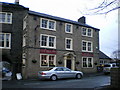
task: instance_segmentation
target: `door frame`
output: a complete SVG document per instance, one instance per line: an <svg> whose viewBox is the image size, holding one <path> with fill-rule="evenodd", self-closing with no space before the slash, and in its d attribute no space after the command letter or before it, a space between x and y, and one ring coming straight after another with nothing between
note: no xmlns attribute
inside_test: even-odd
<svg viewBox="0 0 120 90"><path fill-rule="evenodd" d="M73 54L75 53L70 53L72 52L65 54L64 57L64 67L67 67L67 60L71 60L71 69L74 70L75 70L75 57L77 56ZM71 58L68 58L69 55Z"/></svg>

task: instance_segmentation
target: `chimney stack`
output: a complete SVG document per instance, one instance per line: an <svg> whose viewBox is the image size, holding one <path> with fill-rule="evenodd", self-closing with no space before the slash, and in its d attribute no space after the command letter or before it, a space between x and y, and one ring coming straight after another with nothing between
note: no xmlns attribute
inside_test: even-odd
<svg viewBox="0 0 120 90"><path fill-rule="evenodd" d="M79 22L85 24L86 24L86 17L83 16L79 18L78 21Z"/></svg>
<svg viewBox="0 0 120 90"><path fill-rule="evenodd" d="M19 0L15 0L15 4L19 4Z"/></svg>

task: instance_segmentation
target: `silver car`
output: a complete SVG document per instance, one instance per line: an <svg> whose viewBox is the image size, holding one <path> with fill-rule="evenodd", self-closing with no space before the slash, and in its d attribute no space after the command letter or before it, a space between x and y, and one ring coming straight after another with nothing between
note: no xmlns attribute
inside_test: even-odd
<svg viewBox="0 0 120 90"><path fill-rule="evenodd" d="M104 74L109 74L111 70L111 68L117 67L116 66L116 64L105 64L103 70Z"/></svg>
<svg viewBox="0 0 120 90"><path fill-rule="evenodd" d="M68 69L70 68L62 67L53 67L51 70L47 71L39 71L38 74L39 79L50 79L54 81L58 79L65 78L74 78L81 79L83 77L83 73L80 71L75 71Z"/></svg>

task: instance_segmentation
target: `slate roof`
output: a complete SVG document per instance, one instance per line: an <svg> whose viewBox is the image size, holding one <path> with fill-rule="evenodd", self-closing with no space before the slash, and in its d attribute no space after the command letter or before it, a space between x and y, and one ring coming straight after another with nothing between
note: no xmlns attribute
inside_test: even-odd
<svg viewBox="0 0 120 90"><path fill-rule="evenodd" d="M87 27L92 28L96 30L100 30L99 29L86 24L81 23L76 21L71 20L59 17L46 14L38 12L32 11L30 9L29 14L31 14L35 15L40 16L51 19L65 22L74 24Z"/></svg>
<svg viewBox="0 0 120 90"><path fill-rule="evenodd" d="M99 58L102 59L112 59L110 57L105 54L101 51L99 51Z"/></svg>
<svg viewBox="0 0 120 90"><path fill-rule="evenodd" d="M87 24L85 24L75 21L68 19L63 18L55 16L54 16L47 14L42 13L29 10L28 13L34 15L40 16L51 19L65 22L78 25L83 26L90 28L92 28L96 30L100 30L100 29L93 27ZM2 4L16 6L18 6L28 9L30 8L27 8L21 5L14 4L14 3L0 2L0 4L3 3Z"/></svg>
<svg viewBox="0 0 120 90"><path fill-rule="evenodd" d="M24 6L13 3L4 2L0 2L0 5L6 6L9 7L7 6L15 8L20 8L29 10L29 8L25 7Z"/></svg>

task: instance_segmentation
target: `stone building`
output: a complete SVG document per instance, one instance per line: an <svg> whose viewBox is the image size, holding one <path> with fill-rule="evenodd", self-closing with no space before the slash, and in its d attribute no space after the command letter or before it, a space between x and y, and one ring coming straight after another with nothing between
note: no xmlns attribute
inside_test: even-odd
<svg viewBox="0 0 120 90"><path fill-rule="evenodd" d="M112 59L104 53L101 51L99 51L99 65L102 65L111 63Z"/></svg>
<svg viewBox="0 0 120 90"><path fill-rule="evenodd" d="M24 17L23 22L23 57L22 61L23 63L22 70L22 74L24 78L33 78L37 77L37 75L38 71L51 69L49 68L56 66L62 66L67 67L73 70L79 70L85 73L93 73L97 71L97 67L96 66L98 62L99 64L99 29L93 27L86 24L86 19L84 16L78 19L78 21L74 21L67 19L62 18L41 13L32 11L29 11L27 15Z"/></svg>
<svg viewBox="0 0 120 90"><path fill-rule="evenodd" d="M0 68L3 64L3 67L7 68L8 70L12 71L13 75L13 79L15 79L15 75L16 73L20 73L22 70L22 63L21 65L22 59L22 41L23 23L23 19L26 15L28 11L28 8L26 8L20 5L17 4L19 3L13 3L15 4L10 3L0 2L0 54L1 56L0 61Z"/></svg>
<svg viewBox="0 0 120 90"><path fill-rule="evenodd" d="M31 11L23 6L19 5L19 1L14 4L10 3L6 3L0 2L2 9L0 12L0 28L2 28L0 32L0 50L2 50L2 52L0 52L2 56L1 62L6 62L10 64L10 68L9 69L13 72L13 76L15 79L15 74L18 73L22 73L23 78L27 79L28 78L33 78L37 77L37 72L43 70L47 70L55 66L60 66L67 67L73 70L79 70L83 72L84 73L93 73L97 71L97 65L99 62L99 29L96 28L86 24L86 19L84 16L78 19L78 21L73 21L71 20L45 14L37 12Z"/></svg>

